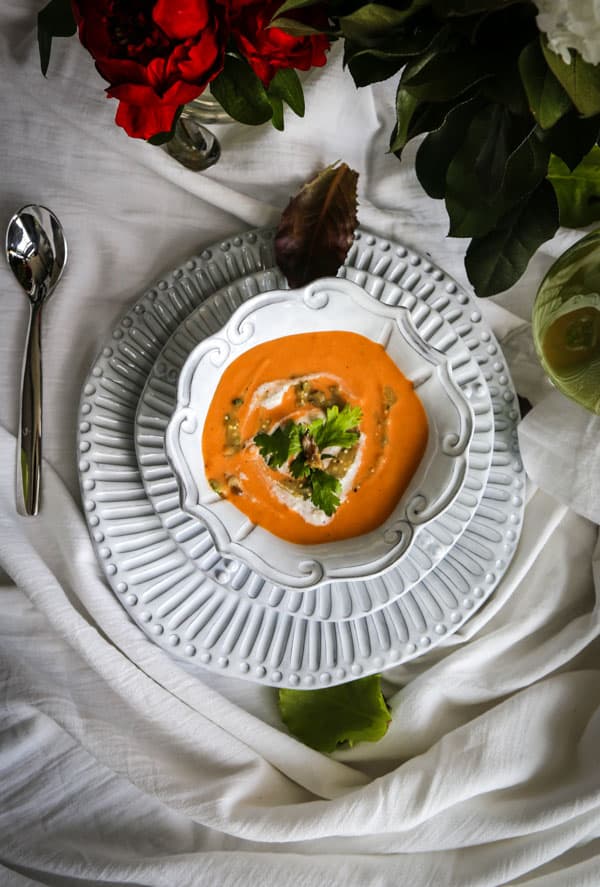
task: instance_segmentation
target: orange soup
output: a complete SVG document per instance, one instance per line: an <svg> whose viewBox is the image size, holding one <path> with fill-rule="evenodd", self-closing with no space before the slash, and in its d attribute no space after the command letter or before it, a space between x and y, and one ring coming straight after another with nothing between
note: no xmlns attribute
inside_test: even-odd
<svg viewBox="0 0 600 887"><path fill-rule="evenodd" d="M424 453L429 434L425 411L409 380L398 369L382 346L358 334L344 331L327 331L286 336L257 346L242 354L224 371L209 408L203 434L202 446L206 475L214 489L256 523L277 536L294 543L307 544L331 542L363 534L375 529L389 516L410 481ZM315 506L307 494L306 481L292 476L289 460L274 468L260 452L254 438L296 424L306 429L310 422L326 417L328 409L336 405L339 413L347 405L360 408L362 414L353 433L356 439L350 447L326 447L327 452L315 454L321 468L338 479L339 504L331 516ZM302 447L308 452L311 435L302 437Z"/></svg>

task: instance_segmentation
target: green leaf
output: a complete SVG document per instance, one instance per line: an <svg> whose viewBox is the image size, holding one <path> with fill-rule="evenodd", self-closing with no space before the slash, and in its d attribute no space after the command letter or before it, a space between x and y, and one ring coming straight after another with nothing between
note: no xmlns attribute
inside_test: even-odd
<svg viewBox="0 0 600 887"><path fill-rule="evenodd" d="M592 65L584 61L579 54L571 50L571 57L570 64L566 64L559 55L555 54L549 47L545 38L542 42L542 50L547 63L553 73L559 81L577 109L583 116L590 117L600 113L600 65Z"/></svg>
<svg viewBox="0 0 600 887"><path fill-rule="evenodd" d="M390 150L400 159L404 147L413 138L425 132L432 132L439 129L454 106L453 103L431 102L421 102L417 100L416 106L411 110L412 106L408 98L409 94L399 83L396 101L397 122L392 132L390 140Z"/></svg>
<svg viewBox="0 0 600 887"><path fill-rule="evenodd" d="M597 141L600 130L600 116L581 118L573 108L549 130L543 134L544 141L550 151L562 159L571 170L575 169Z"/></svg>
<svg viewBox="0 0 600 887"><path fill-rule="evenodd" d="M498 57L493 53L473 50L469 52L465 51L459 54L454 51L438 53L423 65L416 70L407 66L401 78L402 85L417 98L438 101L445 101L460 95L470 88L495 74L499 66Z"/></svg>
<svg viewBox="0 0 600 887"><path fill-rule="evenodd" d="M323 34L328 34L332 33L331 29L325 29L317 28L294 19L283 16L278 16L269 23L268 28L278 28L293 36L309 36Z"/></svg>
<svg viewBox="0 0 600 887"><path fill-rule="evenodd" d="M150 144L154 146L160 146L165 144L172 140L174 136L174 130L157 133L146 140Z"/></svg>
<svg viewBox="0 0 600 887"><path fill-rule="evenodd" d="M277 468L284 464L291 456L301 451L300 436L300 427L292 421L283 426L279 426L270 434L262 432L254 436L254 442L257 446L261 455L270 467Z"/></svg>
<svg viewBox="0 0 600 887"><path fill-rule="evenodd" d="M334 687L315 690L301 690L283 689L279 691L279 707L283 722L294 736L310 747L325 753L333 752L342 744L352 746L361 741L376 742L384 736L391 721L391 715L382 693L380 675L374 675Z"/></svg>
<svg viewBox="0 0 600 887"><path fill-rule="evenodd" d="M386 80L400 70L406 62L405 56L392 52L376 49L362 49L348 53L349 44L346 40L344 63L349 69L356 86L360 87Z"/></svg>
<svg viewBox="0 0 600 887"><path fill-rule="evenodd" d="M444 53L439 55L420 73L412 77L402 78L402 86L419 99L440 102L455 98L494 74L491 70L485 70L481 63L475 59L463 58L458 62L452 53Z"/></svg>
<svg viewBox="0 0 600 887"><path fill-rule="evenodd" d="M409 18L424 6L428 5L429 0L412 0L406 9L397 9L377 3L368 3L350 14L339 18L340 27L344 37L366 47L375 47L383 40L389 40L391 36L390 31L397 29Z"/></svg>
<svg viewBox="0 0 600 887"><path fill-rule="evenodd" d="M410 60L402 74L402 81L417 74L441 53L455 52L461 44L461 37L454 33L449 25L445 25L440 28L438 22L433 39L428 34L427 45L416 53L415 57ZM393 41L393 47L400 52L400 44L406 45L405 35L402 30ZM385 43L378 48L391 49ZM409 41L410 46L414 40L411 33Z"/></svg>
<svg viewBox="0 0 600 887"><path fill-rule="evenodd" d="M311 492L310 497L315 507L323 511L326 515L331 516L340 505L339 493L343 490L339 479L321 469L312 469L310 473L310 482Z"/></svg>
<svg viewBox="0 0 600 887"><path fill-rule="evenodd" d="M560 224L566 227L575 228L584 227L600 219L600 148L595 146L590 152L572 172L562 160L555 156L551 156L548 174L548 179L554 188L558 200Z"/></svg>
<svg viewBox="0 0 600 887"><path fill-rule="evenodd" d="M299 479L308 478L311 476L312 470L302 453L290 462L290 472L294 478Z"/></svg>
<svg viewBox="0 0 600 887"><path fill-rule="evenodd" d="M446 178L446 205L451 224L450 236L472 237L483 235L494 228L502 216L529 191L533 190L543 177L547 167L540 168L534 149L528 145L523 146L523 120L512 115L502 106L488 104L476 114L464 135L463 142L448 166ZM513 162L509 168L509 157ZM515 194L516 183L519 192Z"/></svg>
<svg viewBox="0 0 600 887"><path fill-rule="evenodd" d="M502 105L491 104L473 119L470 131L475 130L480 149L477 153L473 152L474 163L472 169L478 187L486 197L495 195L500 188L511 149L510 138L510 131L512 118L510 114ZM451 172L449 167L448 181ZM483 129L478 126L482 122Z"/></svg>
<svg viewBox="0 0 600 887"><path fill-rule="evenodd" d="M41 70L44 77L46 76L49 64L51 54L52 36L48 31L41 27L38 22L37 35Z"/></svg>
<svg viewBox="0 0 600 887"><path fill-rule="evenodd" d="M329 447L339 446L344 448L353 446L358 441L360 434L357 427L362 417L362 411L360 407L353 407L349 404L345 404L342 410L336 405L327 408L326 417L313 421L309 426L309 432L322 453Z"/></svg>
<svg viewBox="0 0 600 887"><path fill-rule="evenodd" d="M429 134L420 145L415 160L416 175L425 190L431 197L444 198L446 191L446 176L450 163L462 144L467 130L474 116L481 107L481 102L477 99L470 99L457 105L447 113L441 126Z"/></svg>
<svg viewBox="0 0 600 887"><path fill-rule="evenodd" d="M292 68L287 68L278 70L269 85L267 92L269 98L276 98L286 102L296 115L303 117L305 112L305 106L303 90L300 80L296 71Z"/></svg>
<svg viewBox="0 0 600 887"><path fill-rule="evenodd" d="M437 48L443 47L450 32L446 26L441 27L439 22L432 19L429 9L425 8L415 16L396 28L388 30L376 40L368 38L369 45L365 45L365 41L361 39L354 41L348 38L344 41L344 66L348 63L353 56L359 52L370 51L374 52L374 58L378 58L381 51L381 58L387 57L414 61L417 57Z"/></svg>
<svg viewBox="0 0 600 887"><path fill-rule="evenodd" d="M516 201L520 199L529 192L533 191L546 175L549 161L549 150L546 144L539 140L539 129L535 125L510 155L507 161L502 186L503 197L509 202Z"/></svg>
<svg viewBox="0 0 600 887"><path fill-rule="evenodd" d="M49 64L53 37L70 37L76 33L76 24L73 14L70 0L52 0L38 13L37 26L37 33L41 70L45 77Z"/></svg>
<svg viewBox="0 0 600 887"><path fill-rule="evenodd" d="M311 6L322 1L320 0L286 0L277 10L276 14L278 17L286 12Z"/></svg>
<svg viewBox="0 0 600 887"><path fill-rule="evenodd" d="M390 140L390 151L395 153L401 152L409 140L410 124L413 117L420 103L419 99L410 93L399 84L396 96L396 109L397 121Z"/></svg>
<svg viewBox="0 0 600 887"><path fill-rule="evenodd" d="M277 428L270 434L261 431L253 439L262 456L270 467L277 468L284 464L291 456L295 456L288 467L294 478L308 481L303 486L315 506L331 516L340 505L341 483L337 478L318 467L329 454L325 450L329 447L351 447L359 441L360 433L356 428L362 416L361 407L352 407L347 403L340 412L338 405L327 408L325 417L314 420L309 426L292 422Z"/></svg>
<svg viewBox="0 0 600 887"><path fill-rule="evenodd" d="M272 108L272 117L271 122L274 128L280 131L284 131L284 109L282 100L276 96L269 95Z"/></svg>
<svg viewBox="0 0 600 887"><path fill-rule="evenodd" d="M543 129L549 129L572 107L571 100L546 63L539 38L524 48L519 58L519 69L524 87L526 91L531 111L536 120Z"/></svg>
<svg viewBox="0 0 600 887"><path fill-rule="evenodd" d="M273 114L273 108L266 91L261 81L246 62L234 56L228 54L222 71L211 83L211 92L227 113L236 120L249 125L259 125L270 120Z"/></svg>
<svg viewBox="0 0 600 887"><path fill-rule="evenodd" d="M342 264L353 241L353 235L357 222L357 187L358 173L343 164L329 166L303 187L287 206L281 217L274 241L276 260L292 288L303 286L319 277L335 275Z"/></svg>
<svg viewBox="0 0 600 887"><path fill-rule="evenodd" d="M479 86L478 93L482 99L486 99L492 102L503 105L514 115L530 118L531 113L527 96L517 66L517 65L503 69L499 75L485 80Z"/></svg>
<svg viewBox="0 0 600 887"><path fill-rule="evenodd" d="M348 38L344 42L344 66L346 66L355 55L359 53L372 51L374 59L380 58L403 59L411 61L431 50L444 46L450 33L450 29L445 26L440 27L440 23L432 18L429 8L425 7L414 17L408 20L397 28L387 31L376 41L368 41L374 44L366 47L362 40L354 41Z"/></svg>
<svg viewBox="0 0 600 887"><path fill-rule="evenodd" d="M484 236L473 238L466 253L465 264L468 276L478 296L485 297L504 291L513 285L523 274L531 257L541 244L553 236L559 224L557 200L554 191L548 181L544 180L531 194L506 216L494 230Z"/></svg>

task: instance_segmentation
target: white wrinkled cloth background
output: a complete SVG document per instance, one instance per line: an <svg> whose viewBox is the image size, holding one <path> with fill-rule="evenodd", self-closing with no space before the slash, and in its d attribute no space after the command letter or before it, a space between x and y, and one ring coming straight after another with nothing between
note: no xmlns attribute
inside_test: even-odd
<svg viewBox="0 0 600 887"><path fill-rule="evenodd" d="M44 500L37 520L15 515L13 481L18 391L27 309L6 264L0 266L0 885L91 885L336 887L340 885L466 886L512 884L597 887L600 882L600 554L597 525L600 520L600 422L549 388L534 362L527 320L535 290L549 263L579 235L564 231L542 249L514 291L481 306L504 346L519 391L536 404L520 428L523 456L531 479L522 540L513 563L494 596L462 629L426 657L384 675L394 720L384 740L323 757L290 737L278 718L275 691L207 672L189 672L142 636L109 589L94 556L80 506L74 453L79 393L93 358L122 311L163 273L206 245L250 227L276 221L289 196L322 166L342 158L360 172L360 224L423 250L464 284L463 256L467 241L446 239L447 221L443 204L425 197L413 173L413 148L402 163L385 152L393 118L393 83L357 91L342 69L338 46L327 68L306 76L307 115L303 122L287 113L285 135L268 128L222 127L223 158L205 175L186 171L160 149L129 139L112 124L116 104L105 99L91 60L75 41L56 41L47 81L39 73L34 19L44 0L3 0L0 11L0 158L0 227L25 202L47 203L63 221L69 244L69 266L46 312L44 331Z"/></svg>

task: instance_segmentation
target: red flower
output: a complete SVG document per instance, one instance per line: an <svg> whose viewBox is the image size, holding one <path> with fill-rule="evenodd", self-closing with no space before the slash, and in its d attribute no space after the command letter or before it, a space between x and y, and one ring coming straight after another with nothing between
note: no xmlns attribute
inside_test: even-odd
<svg viewBox="0 0 600 887"><path fill-rule="evenodd" d="M226 11L222 3L209 0L71 0L82 43L95 59L97 70L109 84L106 95L120 100L115 120L131 136L145 139L171 129L177 109L201 94L208 84L222 69L227 36L225 27Z"/></svg>
<svg viewBox="0 0 600 887"><path fill-rule="evenodd" d="M231 30L238 49L264 84L268 85L278 70L284 68L293 68L307 70L314 66L323 66L326 62L326 51L330 45L329 39L323 34L303 36L293 36L278 28L267 27L281 5L281 0L230 0ZM321 30L327 28L328 20L323 8L317 5L294 12L294 17L306 24Z"/></svg>

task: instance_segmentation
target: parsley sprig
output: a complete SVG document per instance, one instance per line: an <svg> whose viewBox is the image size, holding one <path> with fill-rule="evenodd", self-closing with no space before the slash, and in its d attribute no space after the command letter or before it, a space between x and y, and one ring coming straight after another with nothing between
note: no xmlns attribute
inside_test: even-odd
<svg viewBox="0 0 600 887"><path fill-rule="evenodd" d="M326 450L333 447L350 448L358 442L360 435L357 427L362 417L362 409L346 404L341 411L337 405L328 407L325 417L317 419L308 424L289 422L277 428L271 433L261 432L254 437L254 442L268 465L273 468L279 468L287 462L292 476L300 481L315 506L330 517L340 505L341 484L338 478L327 472L325 461L334 456Z"/></svg>

